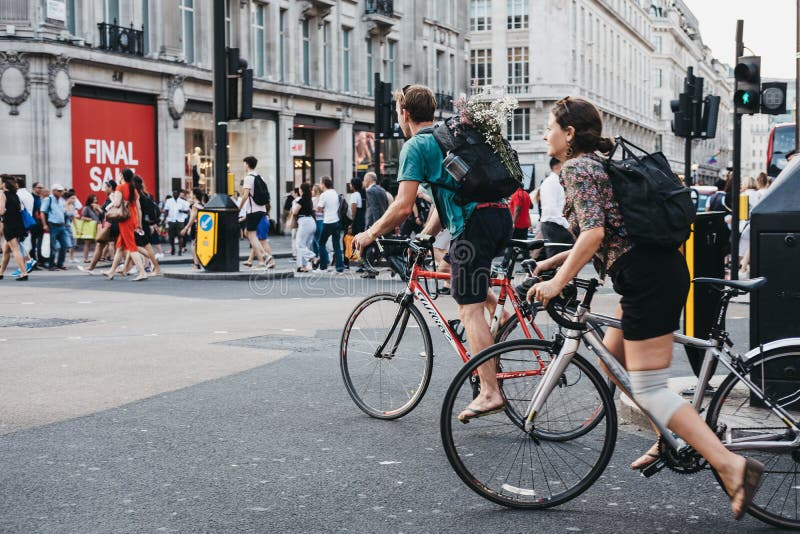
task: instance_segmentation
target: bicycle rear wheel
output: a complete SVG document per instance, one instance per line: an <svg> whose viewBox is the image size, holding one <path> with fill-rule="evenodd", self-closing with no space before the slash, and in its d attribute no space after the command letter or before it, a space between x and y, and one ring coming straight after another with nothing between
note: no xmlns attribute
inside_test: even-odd
<svg viewBox="0 0 800 534"><path fill-rule="evenodd" d="M396 419L408 413L418 404L428 387L432 370L433 352L430 334L423 317L413 303L401 304L399 296L388 293L380 293L366 298L356 306L345 324L340 344L340 368L347 391L358 407L370 416L381 419Z"/></svg>
<svg viewBox="0 0 800 534"><path fill-rule="evenodd" d="M499 377L509 408L504 412L475 419L464 425L456 416L474 397L470 378L481 364L499 362L502 374L511 367L507 362L536 361L532 351L547 351L549 344L539 340L519 340L492 346L470 360L458 373L448 389L441 413L440 428L445 451L451 465L462 480L477 493L492 501L509 507L537 509L558 505L575 497L590 487L607 465L614 450L617 428L616 413L611 395L600 374L581 356L575 355L535 421L534 431L525 433L516 414L524 413L527 406L520 408L523 399L512 399L507 392L516 379ZM567 430L574 429L578 419L593 421L590 430L568 440L552 439ZM597 403L603 407L603 415L599 418L586 416L594 412Z"/></svg>
<svg viewBox="0 0 800 534"><path fill-rule="evenodd" d="M786 441L786 449L771 450L755 447L735 451L764 463L765 468L761 483L748 512L755 517L776 527L796 529L800 528L800 447L790 445L796 438L795 432L784 422L780 416L768 408L735 375L730 374L722 383L708 406L707 423L718 435L725 446L733 446L742 441ZM745 366L751 381L761 389L765 397L787 410L795 422L800 421L800 345L771 350L748 361ZM721 485L721 479L714 473Z"/></svg>

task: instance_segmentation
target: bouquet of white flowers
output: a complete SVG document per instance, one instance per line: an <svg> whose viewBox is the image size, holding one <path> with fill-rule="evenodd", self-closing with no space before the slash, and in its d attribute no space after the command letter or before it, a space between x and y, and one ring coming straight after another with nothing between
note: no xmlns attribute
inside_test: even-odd
<svg viewBox="0 0 800 534"><path fill-rule="evenodd" d="M486 142L500 158L510 174L519 180L522 180L522 174L515 155L507 140L503 136L503 126L512 118L514 110L518 108L518 101L513 96L505 95L494 99L491 90L485 89L468 99L461 97L454 103L458 112L457 120L448 121L448 125L456 136L459 125L474 128L482 134Z"/></svg>

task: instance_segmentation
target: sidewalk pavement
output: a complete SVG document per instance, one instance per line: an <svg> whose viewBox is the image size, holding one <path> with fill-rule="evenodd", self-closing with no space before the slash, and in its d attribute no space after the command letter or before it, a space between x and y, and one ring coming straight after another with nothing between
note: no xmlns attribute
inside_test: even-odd
<svg viewBox="0 0 800 534"><path fill-rule="evenodd" d="M277 260L282 259L291 258L291 235L278 235L276 236L270 236L268 241L272 250L273 257ZM169 244L162 244L162 248L167 251L159 261L160 264L166 266L186 264L192 264L192 256L189 250L181 256L168 254ZM246 260L250 253L250 245L248 240L244 239L240 239L239 243L240 257L241 260Z"/></svg>

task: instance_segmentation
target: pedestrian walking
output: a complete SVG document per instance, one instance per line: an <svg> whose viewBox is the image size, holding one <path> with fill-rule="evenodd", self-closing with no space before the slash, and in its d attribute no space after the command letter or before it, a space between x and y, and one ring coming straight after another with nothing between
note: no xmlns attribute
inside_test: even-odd
<svg viewBox="0 0 800 534"><path fill-rule="evenodd" d="M319 216L316 216L320 197L322 190L319 184L314 184L311 189L312 193L312 204L314 209L315 215L316 232L312 246L312 249L319 258L322 258L323 252L320 248L319 244L323 228L323 217ZM326 258L329 257L326 249L324 252Z"/></svg>
<svg viewBox="0 0 800 534"><path fill-rule="evenodd" d="M80 218L80 210L82 207L73 190L65 191L64 197L65 201L65 223L68 245L68 262L73 264L77 262L74 255L77 247L77 242L74 230L74 221Z"/></svg>
<svg viewBox="0 0 800 534"><path fill-rule="evenodd" d="M176 239L178 242L178 256L181 256L185 245L184 239L181 235L181 231L184 226L184 216L188 216L190 209L190 205L185 199L181 198L181 192L178 190L174 190L171 197L166 200L164 204L165 219L171 248L170 254L175 256L175 249Z"/></svg>
<svg viewBox="0 0 800 534"><path fill-rule="evenodd" d="M91 193L87 198L81 213L81 219L94 221L97 230L101 229L103 213L101 206L99 205L97 196ZM89 254L90 246L94 244L96 240L85 238L83 240L83 263L90 263Z"/></svg>
<svg viewBox="0 0 800 534"><path fill-rule="evenodd" d="M28 275L20 246L20 242L24 239L26 232L22 216L22 205L17 194L18 186L16 178L9 175L2 175L1 179L3 192L0 196L0 216L2 216L2 234L5 241L2 247L2 261L0 265L0 279L2 279L12 255L20 273L15 279L19 281L28 281Z"/></svg>
<svg viewBox="0 0 800 534"><path fill-rule="evenodd" d="M318 258L312 250L312 245L316 231L316 227L314 211L311 196L311 185L305 181L300 188L301 193L299 198L292 206L292 216L297 220L297 251L296 264L298 272L309 272L309 265L315 266Z"/></svg>
<svg viewBox="0 0 800 534"><path fill-rule="evenodd" d="M340 203L340 199L338 194L333 187L332 179L328 175L321 178L321 184L322 192L319 198L317 209L317 214L323 218L323 227L319 242L320 256L320 269L327 270L329 263L329 259L326 248L328 239L332 237L332 244L336 271L341 274L344 270L343 255L341 240L339 211Z"/></svg>
<svg viewBox="0 0 800 534"><path fill-rule="evenodd" d="M20 244L26 267L26 272L31 272L35 267L38 261L34 259L33 242L32 234L36 229L40 229L40 225L34 214L35 199L33 194L25 188L25 181L23 177L17 177L17 187L18 185L17 195L23 208L34 217L35 223L34 225L26 229L27 235ZM15 270L12 274L18 277L20 273Z"/></svg>
<svg viewBox="0 0 800 534"><path fill-rule="evenodd" d="M42 202L41 217L44 232L50 234L51 249L48 264L49 270L67 270L64 264L67 250L69 246L66 227L66 202L63 196L66 188L59 184L52 185L52 193ZM56 258L56 247L58 247Z"/></svg>
<svg viewBox="0 0 800 534"><path fill-rule="evenodd" d="M590 258L611 276L615 291L622 295L616 315L621 318L622 330L607 328L603 343L629 372L631 391L638 405L690 445L709 462L727 490L735 517L741 517L758 485L747 478L759 478L758 468L724 447L714 432L691 406L667 387L674 340L673 332L678 329L681 312L689 290L689 274L685 259L677 249L635 245L625 231L625 224L602 158L596 152L609 153L614 146L614 141L602 136L602 119L596 107L584 99L567 97L556 102L551 112L544 138L548 147L548 154L564 162L560 176L568 199L565 212L573 233L578 235L574 247L539 263L535 274L561 266L553 279L535 284L528 292L528 298L539 300L544 308L579 272ZM631 466L640 469L655 460L657 444ZM480 394L472 401L475 405L483 399L485 383L482 379Z"/></svg>
<svg viewBox="0 0 800 534"><path fill-rule="evenodd" d="M365 225L368 228L375 224L385 213L388 208L389 203L387 192L381 186L376 183L377 178L375 172L367 172L364 177L364 182L366 197L366 202ZM376 278L377 272L372 265L376 263L377 249L373 244L361 250L361 254L365 261L365 271L362 275L363 278ZM393 229L386 233L393 233Z"/></svg>
<svg viewBox="0 0 800 534"><path fill-rule="evenodd" d="M116 251L110 269L103 273L110 281L114 278L118 265L123 262L123 255L131 256L138 273L133 282L143 281L147 279L142 255L139 253L136 241L136 234L145 234L140 225L141 217L141 209L137 192L134 183L134 172L126 167L121 174L122 182L117 186L116 190L112 195L112 202L106 217L113 218L111 214L120 213L127 204L129 214L127 218L117 218L119 227L119 235L116 245Z"/></svg>
<svg viewBox="0 0 800 534"><path fill-rule="evenodd" d="M247 236L251 246L255 252L255 256L260 263L253 268L274 268L275 262L271 255L267 253L258 238L257 233L258 225L267 214L267 205L269 201L269 194L263 179L255 170L258 160L252 156L248 156L243 159L244 169L246 173L243 184L242 197L239 209L245 208L245 221Z"/></svg>
<svg viewBox="0 0 800 534"><path fill-rule="evenodd" d="M572 244L574 239L568 228L568 223L563 214L566 199L564 189L560 182L559 174L563 165L557 158L551 158L549 163L551 171L541 184L538 190L538 194L540 206L540 227L539 231L542 238L550 242ZM545 259L557 253L548 247L544 247L537 259Z"/></svg>
<svg viewBox="0 0 800 534"><path fill-rule="evenodd" d="M117 221L110 221L106 220L105 216L107 209L111 206L112 200L111 196L118 184L113 180L109 180L104 183L104 191L106 195L106 199L101 207L100 221L95 239L95 249L91 260L88 267L78 266L79 270L89 275L93 275L97 264L101 259L108 258L113 258L115 252L114 247L119 235L119 227Z"/></svg>
<svg viewBox="0 0 800 534"><path fill-rule="evenodd" d="M196 270L201 270L201 266L197 254L196 247L198 233L197 228L199 215L199 211L203 209L208 200L208 196L198 188L193 190L193 201L191 205L189 218L186 226L181 231L182 236L188 236L193 258L193 268Z"/></svg>

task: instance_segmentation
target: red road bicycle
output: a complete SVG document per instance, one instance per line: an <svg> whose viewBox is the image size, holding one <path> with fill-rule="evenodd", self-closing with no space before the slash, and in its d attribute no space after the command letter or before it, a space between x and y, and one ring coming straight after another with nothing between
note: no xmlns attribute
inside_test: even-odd
<svg viewBox="0 0 800 534"><path fill-rule="evenodd" d="M340 343L340 368L348 392L358 407L370 416L381 419L396 419L410 412L421 400L430 382L433 362L433 350L430 332L423 315L414 302L419 301L434 323L465 363L471 356L466 348L463 327L458 320L448 321L433 302L439 296L438 281L450 280L450 273L439 273L426 268L426 259L432 256L432 239L424 242L408 239L379 238L378 246L400 247L407 251L410 270L407 288L398 294L378 293L361 301L351 313L345 324ZM519 296L512 285L512 278L518 254L544 247L544 240L523 240L511 239L508 245L513 253L507 255L504 268L492 273L489 285L500 288L498 303L491 324L492 334L498 338L513 330L527 338L544 339L544 335L534 321L536 309ZM528 398L547 365L547 351L535 351L531 359L514 363L514 369L498 369L499 382L513 377L515 391L504 390L507 399ZM501 326L502 311L507 300L511 302L514 314ZM531 274L536 262L526 261L522 263ZM475 393L479 391L478 376L473 377ZM512 418L517 415L509 408ZM527 376L532 380L518 380ZM508 406L513 407L515 403L509 401ZM429 291L432 281L434 292Z"/></svg>

